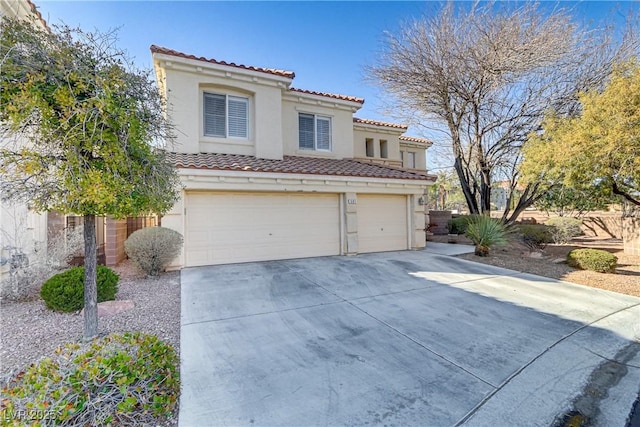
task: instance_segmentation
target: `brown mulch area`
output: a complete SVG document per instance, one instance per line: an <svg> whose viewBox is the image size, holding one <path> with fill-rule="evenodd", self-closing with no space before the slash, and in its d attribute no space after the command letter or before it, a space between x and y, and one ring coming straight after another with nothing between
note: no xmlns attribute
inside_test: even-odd
<svg viewBox="0 0 640 427"><path fill-rule="evenodd" d="M459 255L460 258L542 276L630 295L640 297L640 256L635 256L624 254L621 240L616 239L579 238L566 245L547 245L543 250L532 250L523 244L517 242L511 243L505 247L492 249L488 257L479 257L472 254ZM567 265L565 261L568 253L572 250L578 248L594 248L609 251L618 257L618 264L616 274L604 273L575 269ZM447 236L434 236L429 240L444 242L448 241ZM458 243L471 243L461 239Z"/></svg>

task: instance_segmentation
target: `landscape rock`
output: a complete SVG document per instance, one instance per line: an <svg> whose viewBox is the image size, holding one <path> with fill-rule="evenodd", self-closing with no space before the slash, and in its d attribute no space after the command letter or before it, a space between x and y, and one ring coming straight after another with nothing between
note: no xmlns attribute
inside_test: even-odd
<svg viewBox="0 0 640 427"><path fill-rule="evenodd" d="M126 311L134 308L136 306L132 300L115 300L113 301L108 301L102 302L97 304L98 312L98 317L109 317ZM84 308L81 312L81 316L84 312Z"/></svg>

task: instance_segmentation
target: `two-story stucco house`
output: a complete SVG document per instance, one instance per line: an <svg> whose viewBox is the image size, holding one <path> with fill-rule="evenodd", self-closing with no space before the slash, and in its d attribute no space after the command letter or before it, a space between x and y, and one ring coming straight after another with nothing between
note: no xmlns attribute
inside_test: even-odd
<svg viewBox="0 0 640 427"><path fill-rule="evenodd" d="M193 266L331 255L353 255L361 253L424 248L425 244L424 198L427 187L436 178L426 173L426 150L431 143L427 140L403 136L407 126L354 118L365 100L355 97L292 88L295 75L290 71L241 65L190 55L152 45L151 50L160 91L167 98L168 112L177 128L177 141L169 157L179 171L184 188L180 200L162 220L162 225L182 233L185 238L184 250L173 267Z"/></svg>

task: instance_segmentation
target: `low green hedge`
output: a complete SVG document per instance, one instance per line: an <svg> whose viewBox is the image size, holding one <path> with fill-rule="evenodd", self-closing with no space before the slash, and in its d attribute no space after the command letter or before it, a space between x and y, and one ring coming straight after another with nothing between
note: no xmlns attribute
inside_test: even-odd
<svg viewBox="0 0 640 427"><path fill-rule="evenodd" d="M67 312L78 311L84 307L84 267L75 267L53 276L44 283L40 293L47 307L56 311ZM100 302L114 300L118 289L119 276L109 268L104 266L97 266L97 301Z"/></svg>
<svg viewBox="0 0 640 427"><path fill-rule="evenodd" d="M607 251L595 249L574 249L567 256L567 262L569 266L576 268L604 273L615 273L615 269L617 265L617 257Z"/></svg>

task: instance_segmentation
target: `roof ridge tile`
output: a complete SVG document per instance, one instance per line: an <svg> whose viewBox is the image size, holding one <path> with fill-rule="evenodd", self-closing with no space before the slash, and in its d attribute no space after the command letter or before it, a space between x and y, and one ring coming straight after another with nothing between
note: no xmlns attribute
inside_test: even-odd
<svg viewBox="0 0 640 427"><path fill-rule="evenodd" d="M297 92L307 94L327 97L337 99L355 102L362 104L364 103L364 98L346 95L324 92L295 88L292 87L288 89L293 92Z"/></svg>
<svg viewBox="0 0 640 427"><path fill-rule="evenodd" d="M251 66L218 60L201 56L199 57L195 55L185 53L175 50L155 45L150 46L151 53L158 53L182 58L195 60L220 65L232 67L246 70L266 73L294 79L295 75L293 71L282 70L273 68Z"/></svg>

